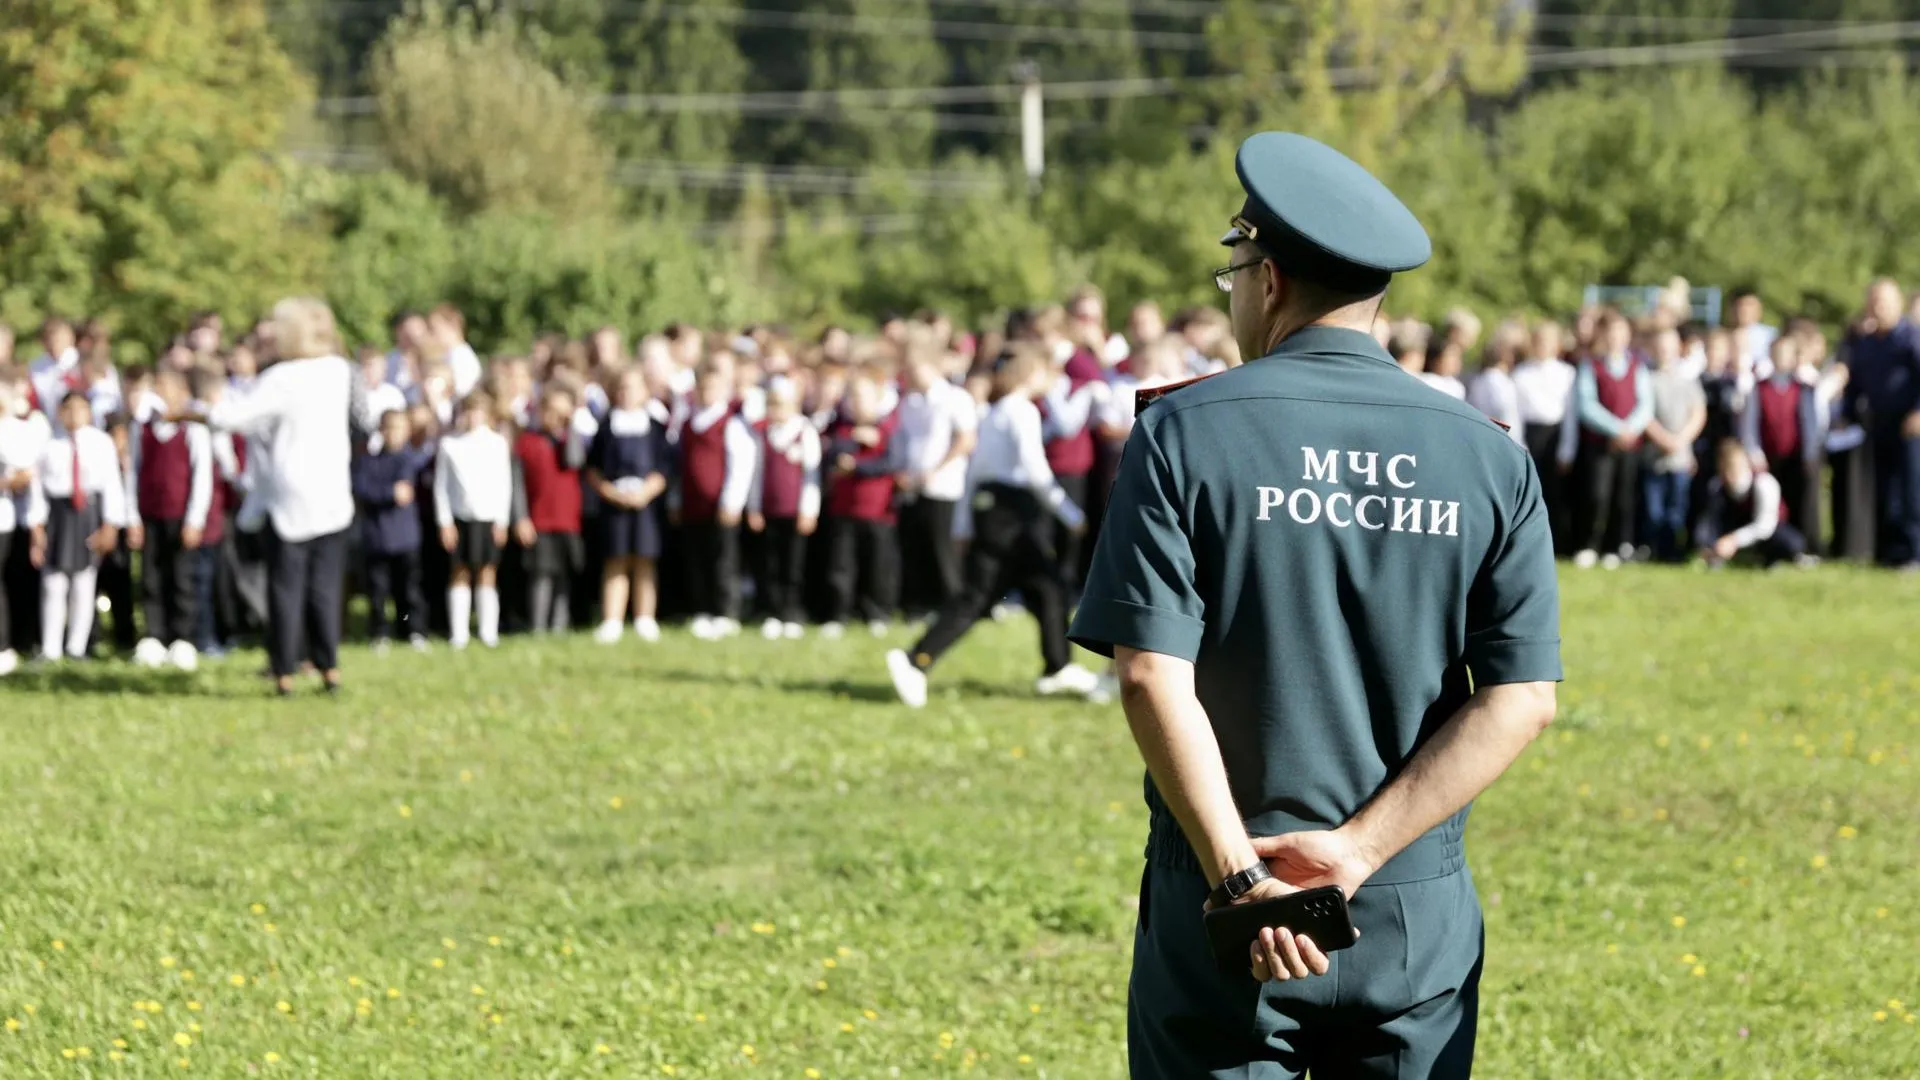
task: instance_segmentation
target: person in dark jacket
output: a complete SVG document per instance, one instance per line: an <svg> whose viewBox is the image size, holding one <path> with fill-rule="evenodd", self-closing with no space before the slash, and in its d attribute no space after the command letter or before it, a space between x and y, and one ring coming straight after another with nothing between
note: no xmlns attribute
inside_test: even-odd
<svg viewBox="0 0 1920 1080"><path fill-rule="evenodd" d="M425 465L424 455L412 445L411 423L407 412L395 408L381 415L379 450L356 459L353 470L354 494L360 505L361 542L369 600L369 627L376 651L386 650L395 624L416 651L426 651L427 610L421 570L422 530L420 512L416 505ZM394 623L389 623L388 602L391 597L396 606Z"/></svg>

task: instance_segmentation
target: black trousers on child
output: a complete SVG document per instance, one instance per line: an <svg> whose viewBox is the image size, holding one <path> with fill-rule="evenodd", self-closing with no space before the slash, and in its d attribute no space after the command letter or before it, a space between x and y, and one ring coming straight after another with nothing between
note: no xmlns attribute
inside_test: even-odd
<svg viewBox="0 0 1920 1080"><path fill-rule="evenodd" d="M957 504L953 501L919 496L900 508L898 528L902 562L901 606L910 616L941 610L959 593L961 585L960 563L952 536L953 521Z"/></svg>
<svg viewBox="0 0 1920 1080"><path fill-rule="evenodd" d="M740 587L739 540L738 526L723 526L716 521L686 523L681 531L684 544L691 614L730 618L738 618Z"/></svg>
<svg viewBox="0 0 1920 1080"><path fill-rule="evenodd" d="M941 613L910 654L915 665L926 670L967 633L1011 587L1019 590L1039 624L1044 674L1056 673L1069 662L1066 600L1059 573L1059 554L1051 545L1056 523L1052 514L1030 490L999 485L985 485L980 492L991 497L991 504L975 511L972 543L968 547L963 590Z"/></svg>
<svg viewBox="0 0 1920 1080"><path fill-rule="evenodd" d="M97 595L107 598L111 615L112 648L118 653L132 652L138 640L134 611L135 606L132 554L127 545L126 529L121 529L116 549L101 559L97 578ZM94 625L92 641L99 641L100 621L95 612L88 612L83 616L93 620Z"/></svg>
<svg viewBox="0 0 1920 1080"><path fill-rule="evenodd" d="M39 601L40 571L31 564L27 529L20 528L6 536L18 536L10 551L0 551L0 592L12 597L6 613L11 623L6 629L8 641L39 642L40 605Z"/></svg>
<svg viewBox="0 0 1920 1080"><path fill-rule="evenodd" d="M0 532L0 653L12 650L12 637L11 614L8 596L11 583L10 576L4 574L8 561L14 535L13 531Z"/></svg>
<svg viewBox="0 0 1920 1080"><path fill-rule="evenodd" d="M767 615L783 622L801 622L804 615L804 595L807 538L798 532L796 518L768 518L761 538L759 584L761 602Z"/></svg>
<svg viewBox="0 0 1920 1080"><path fill-rule="evenodd" d="M375 640L386 640L393 636L409 638L428 635L428 621L426 601L422 580L420 555L417 550L394 553L366 553L365 570L369 610L369 634ZM393 621L389 621L388 604L391 599L395 608Z"/></svg>
<svg viewBox="0 0 1920 1080"><path fill-rule="evenodd" d="M828 581L831 598L829 621L843 624L856 615L864 621L885 621L892 616L897 594L897 544L895 527L891 522L842 517L828 519Z"/></svg>
<svg viewBox="0 0 1920 1080"><path fill-rule="evenodd" d="M1081 551L1085 533L1073 532L1050 515L1045 518L1052 532L1058 576L1064 597L1070 598L1078 595L1081 579ZM1089 475L1060 475L1056 478L1070 500L1083 511L1088 509Z"/></svg>
<svg viewBox="0 0 1920 1080"><path fill-rule="evenodd" d="M1581 448L1575 471L1575 526L1579 548L1605 554L1617 553L1622 546L1632 544L1636 537L1636 512L1639 493L1640 451L1620 451L1612 448L1587 445Z"/></svg>
<svg viewBox="0 0 1920 1080"><path fill-rule="evenodd" d="M1789 521L1810 547L1817 551L1822 530L1820 482L1822 471L1817 464L1811 466L1802 458L1796 456L1769 463L1769 469L1778 481Z"/></svg>
<svg viewBox="0 0 1920 1080"><path fill-rule="evenodd" d="M1548 517L1556 553L1564 555L1572 553L1570 549L1573 536L1568 517L1567 483L1559 468L1557 455L1563 424L1527 424L1524 429L1524 440L1535 467Z"/></svg>
<svg viewBox="0 0 1920 1080"><path fill-rule="evenodd" d="M146 636L167 643L196 641L200 551L186 549L182 541L184 522L176 521L146 521L142 567L142 588L145 602Z"/></svg>
<svg viewBox="0 0 1920 1080"><path fill-rule="evenodd" d="M322 672L336 669L343 612L342 595L346 572L347 530L296 542L283 539L268 528L269 616L269 657L274 676L296 675L302 660L309 660Z"/></svg>

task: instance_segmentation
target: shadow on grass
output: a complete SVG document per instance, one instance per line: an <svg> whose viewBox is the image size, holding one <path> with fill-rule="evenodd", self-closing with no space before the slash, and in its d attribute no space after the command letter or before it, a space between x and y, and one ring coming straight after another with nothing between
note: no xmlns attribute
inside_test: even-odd
<svg viewBox="0 0 1920 1080"><path fill-rule="evenodd" d="M735 680L715 673L680 669L648 669L644 677L671 683L716 686L729 684L799 694L890 705L899 701L890 683L881 681L856 681L842 677ZM1018 679L1002 683L969 678L946 681L935 675L929 686L930 697L937 698L952 694L962 698L1036 700L1029 683Z"/></svg>
<svg viewBox="0 0 1920 1080"><path fill-rule="evenodd" d="M213 684L201 676L175 670L145 669L114 661L68 662L53 665L24 668L6 680L7 688L55 694L104 696L231 697L231 687Z"/></svg>

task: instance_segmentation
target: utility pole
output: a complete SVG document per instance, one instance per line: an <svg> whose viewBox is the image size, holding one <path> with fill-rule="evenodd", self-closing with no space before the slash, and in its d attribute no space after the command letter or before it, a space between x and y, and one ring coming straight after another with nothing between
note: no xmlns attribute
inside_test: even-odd
<svg viewBox="0 0 1920 1080"><path fill-rule="evenodd" d="M1023 60L1016 65L1013 72L1015 78L1022 83L1021 104L1021 125L1022 159L1031 194L1038 194L1041 187L1044 168L1044 118L1042 86L1038 64L1030 60Z"/></svg>

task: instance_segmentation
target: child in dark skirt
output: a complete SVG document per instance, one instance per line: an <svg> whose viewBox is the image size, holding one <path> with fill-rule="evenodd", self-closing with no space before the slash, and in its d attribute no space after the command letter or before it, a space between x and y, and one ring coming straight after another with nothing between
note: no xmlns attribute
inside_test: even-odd
<svg viewBox="0 0 1920 1080"><path fill-rule="evenodd" d="M84 394L67 394L59 405L60 434L45 445L31 488L28 512L32 561L42 574L42 659L84 658L93 626L97 571L103 557L117 547L126 518L126 495L119 457L110 435L92 426L92 409Z"/></svg>
<svg viewBox="0 0 1920 1080"><path fill-rule="evenodd" d="M477 615L479 638L490 649L498 644L500 607L496 576L511 514L513 464L510 444L497 429L493 400L482 391L467 396L461 410L461 431L440 441L435 474L435 501L443 546L450 556L448 603L451 647L464 650L469 641L469 614Z"/></svg>
<svg viewBox="0 0 1920 1080"><path fill-rule="evenodd" d="M573 581L584 567L581 473L592 437L590 413L577 408L574 393L558 384L548 386L540 398L539 427L523 432L514 443L521 481L516 508L518 538L527 555L528 607L534 633L565 632L571 628L571 596Z"/></svg>
<svg viewBox="0 0 1920 1080"><path fill-rule="evenodd" d="M421 572L422 530L416 503L425 466L423 453L411 445L411 422L405 409L391 409L379 418L378 451L361 456L353 464L354 492L360 506L361 547L369 604L369 627L375 651L386 651L395 625L416 651L426 651L428 618ZM389 622L388 599L394 602L394 620Z"/></svg>
<svg viewBox="0 0 1920 1080"><path fill-rule="evenodd" d="M644 641L658 641L656 561L663 545L658 498L667 490L670 461L665 429L648 411L649 392L643 371L632 366L619 374L613 406L600 426L587 455L587 482L602 500L603 551L602 620L594 638L605 645L618 642L631 600L635 633Z"/></svg>

